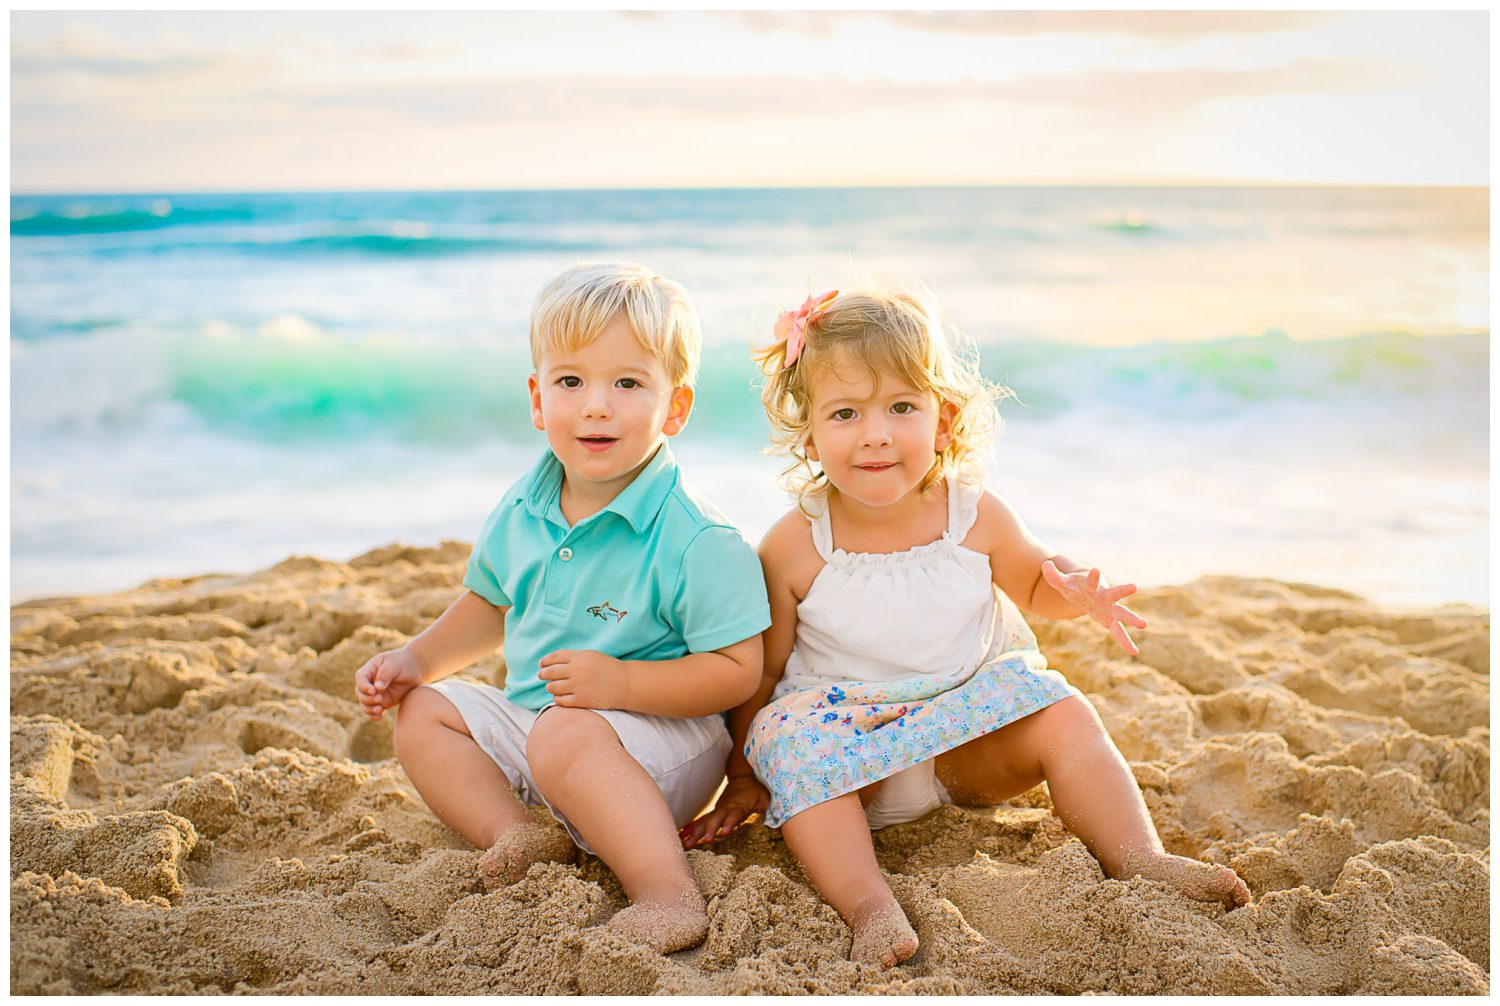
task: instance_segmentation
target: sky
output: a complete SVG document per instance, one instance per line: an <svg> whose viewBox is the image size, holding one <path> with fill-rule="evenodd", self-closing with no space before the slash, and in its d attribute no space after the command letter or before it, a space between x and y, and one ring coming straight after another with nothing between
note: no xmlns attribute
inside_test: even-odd
<svg viewBox="0 0 1500 1006"><path fill-rule="evenodd" d="M11 188L15 193L834 185L1290 183L1488 185L1488 16L1483 13L892 12L632 13L604 11L565 14L13 13L11 20Z"/></svg>

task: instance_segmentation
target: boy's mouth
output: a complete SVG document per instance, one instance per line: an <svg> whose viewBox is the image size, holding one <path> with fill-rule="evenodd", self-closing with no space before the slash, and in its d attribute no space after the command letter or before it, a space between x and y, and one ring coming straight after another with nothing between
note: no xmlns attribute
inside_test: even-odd
<svg viewBox="0 0 1500 1006"><path fill-rule="evenodd" d="M586 450L597 452L606 450L616 442L618 438L602 436L592 436L590 437L581 437L577 438L578 442L584 446Z"/></svg>

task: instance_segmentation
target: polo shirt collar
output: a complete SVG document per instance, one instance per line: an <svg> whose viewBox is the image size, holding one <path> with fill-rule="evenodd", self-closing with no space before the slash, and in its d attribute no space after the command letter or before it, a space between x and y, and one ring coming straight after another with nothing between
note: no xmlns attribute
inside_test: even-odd
<svg viewBox="0 0 1500 1006"><path fill-rule="evenodd" d="M637 534L650 527L677 481L677 465L668 445L664 440L651 459L626 488L601 510L613 512L625 519ZM564 468L550 448L532 469L526 490L516 498L516 502L524 502L529 512L540 519L551 519L565 527L567 523L560 510L560 494Z"/></svg>

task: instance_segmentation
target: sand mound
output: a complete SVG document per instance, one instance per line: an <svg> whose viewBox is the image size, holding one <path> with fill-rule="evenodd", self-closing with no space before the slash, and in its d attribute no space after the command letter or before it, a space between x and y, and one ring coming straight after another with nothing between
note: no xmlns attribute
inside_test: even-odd
<svg viewBox="0 0 1500 1006"><path fill-rule="evenodd" d="M1169 850L1233 866L1256 894L1254 906L1227 915L1150 881L1111 881L1053 816L1044 786L1001 808L946 808L875 836L879 860L923 942L916 957L891 973L849 963L850 932L811 889L776 834L756 824L688 859L709 902L711 929L702 947L662 958L594 927L624 904L617 881L597 859L536 867L518 884L486 894L476 869L480 854L436 821L393 760L390 723L369 724L359 715L349 683L363 660L419 631L454 598L468 547L454 543L433 550L389 546L343 564L298 557L251 576L160 580L118 596L35 601L12 609L12 992L531 993L1486 993L1489 987L1488 614L1463 607L1393 613L1338 590L1219 577L1141 595L1139 607L1151 620L1138 661L1122 658L1090 624L1038 624L1051 661L1091 696L1134 769ZM497 657L468 673L497 681Z"/></svg>

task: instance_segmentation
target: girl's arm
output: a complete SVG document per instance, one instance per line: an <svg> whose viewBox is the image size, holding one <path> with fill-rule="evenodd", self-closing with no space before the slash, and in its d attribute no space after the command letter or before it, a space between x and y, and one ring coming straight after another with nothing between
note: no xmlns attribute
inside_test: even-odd
<svg viewBox="0 0 1500 1006"><path fill-rule="evenodd" d="M1138 652L1125 627L1145 628L1145 619L1117 602L1137 592L1133 584L1110 587L1100 572L1065 555L1053 552L1030 531L1012 507L1004 499L985 491L980 500L978 517L971 535L976 549L989 554L993 582L1024 611L1055 619L1071 619L1087 614L1106 628L1125 650L1133 655Z"/></svg>
<svg viewBox="0 0 1500 1006"><path fill-rule="evenodd" d="M682 843L687 849L726 836L753 814L765 811L770 795L756 777L742 750L753 718L769 701L783 674L795 640L800 586L802 595L821 562L811 544L808 522L796 510L774 524L758 550L765 572L772 625L762 634L763 660L760 682L752 696L727 714L732 743L726 766L728 781L713 808L681 830Z"/></svg>

